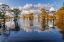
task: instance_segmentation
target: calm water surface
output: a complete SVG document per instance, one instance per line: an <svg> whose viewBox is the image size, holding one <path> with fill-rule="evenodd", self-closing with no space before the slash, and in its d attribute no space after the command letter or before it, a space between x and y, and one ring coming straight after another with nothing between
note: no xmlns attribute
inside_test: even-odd
<svg viewBox="0 0 64 42"><path fill-rule="evenodd" d="M64 22L59 20L44 20L36 18L32 20L27 19L23 19L21 18L16 21L12 21L15 19L11 18L13 19L6 19L5 27L3 27L3 23L4 22L0 23L1 27L0 25L0 42L64 42Z"/></svg>

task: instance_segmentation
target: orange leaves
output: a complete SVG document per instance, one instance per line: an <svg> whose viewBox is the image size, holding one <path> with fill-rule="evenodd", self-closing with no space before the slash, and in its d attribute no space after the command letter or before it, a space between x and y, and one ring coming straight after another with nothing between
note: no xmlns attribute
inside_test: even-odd
<svg viewBox="0 0 64 42"><path fill-rule="evenodd" d="M64 7L61 7L56 13L56 18L60 18L62 14L63 16L64 13Z"/></svg>
<svg viewBox="0 0 64 42"><path fill-rule="evenodd" d="M64 30L64 26L63 23L62 25L63 21L59 20L54 21L56 22L57 29L58 27L60 30Z"/></svg>
<svg viewBox="0 0 64 42"><path fill-rule="evenodd" d="M47 18L47 14L45 10L46 9L42 10L40 11L42 11L41 14L38 15L38 17L43 18Z"/></svg>

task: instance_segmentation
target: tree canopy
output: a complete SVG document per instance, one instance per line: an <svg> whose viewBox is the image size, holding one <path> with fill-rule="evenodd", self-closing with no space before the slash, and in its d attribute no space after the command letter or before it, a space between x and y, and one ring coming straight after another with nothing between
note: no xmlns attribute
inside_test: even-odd
<svg viewBox="0 0 64 42"><path fill-rule="evenodd" d="M5 13L0 11L0 17L3 17Z"/></svg>
<svg viewBox="0 0 64 42"><path fill-rule="evenodd" d="M46 13L45 9L41 10L42 12L41 11L42 17L44 16L46 19L47 15L47 11Z"/></svg>
<svg viewBox="0 0 64 42"><path fill-rule="evenodd" d="M56 18L60 18L64 13L64 6L62 6L56 13Z"/></svg>
<svg viewBox="0 0 64 42"><path fill-rule="evenodd" d="M15 15L17 15L21 12L20 11L19 9L14 9L10 11L13 12L14 12Z"/></svg>

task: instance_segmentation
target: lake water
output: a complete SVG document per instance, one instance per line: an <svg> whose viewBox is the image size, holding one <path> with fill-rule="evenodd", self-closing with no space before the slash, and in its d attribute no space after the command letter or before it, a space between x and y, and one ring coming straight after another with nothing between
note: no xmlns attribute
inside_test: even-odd
<svg viewBox="0 0 64 42"><path fill-rule="evenodd" d="M0 28L0 42L64 42L64 21L60 20L44 20L40 18L41 19L36 18L32 20L27 19L23 19L21 18L14 22L13 19L14 18L10 19L6 19L5 26L4 28L3 25L3 21L0 25L1 25Z"/></svg>

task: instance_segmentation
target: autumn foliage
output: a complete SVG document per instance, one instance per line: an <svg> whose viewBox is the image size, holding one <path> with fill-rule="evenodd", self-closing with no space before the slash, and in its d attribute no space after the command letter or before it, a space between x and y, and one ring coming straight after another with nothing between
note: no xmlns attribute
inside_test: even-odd
<svg viewBox="0 0 64 42"><path fill-rule="evenodd" d="M64 21L58 20L55 21L56 23L57 28L64 31Z"/></svg>
<svg viewBox="0 0 64 42"><path fill-rule="evenodd" d="M45 9L42 9L40 14L38 14L38 17L41 18L47 18L47 14Z"/></svg>
<svg viewBox="0 0 64 42"><path fill-rule="evenodd" d="M57 16L55 17L60 19L63 15L64 15L64 6L62 7L57 11L55 16Z"/></svg>

